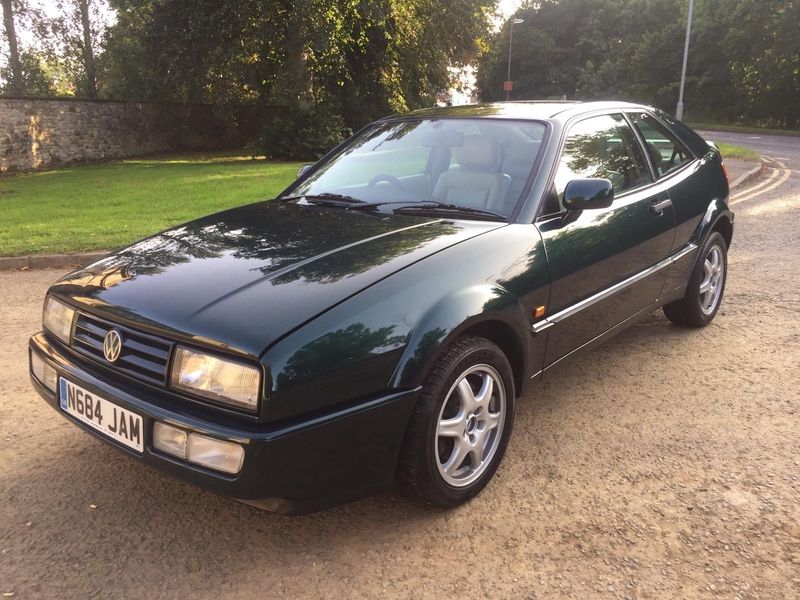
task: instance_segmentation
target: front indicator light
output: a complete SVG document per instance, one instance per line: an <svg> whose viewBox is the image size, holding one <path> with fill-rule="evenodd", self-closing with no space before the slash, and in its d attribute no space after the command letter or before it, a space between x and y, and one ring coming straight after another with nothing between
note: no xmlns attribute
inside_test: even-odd
<svg viewBox="0 0 800 600"><path fill-rule="evenodd" d="M153 430L153 444L156 449L181 459L186 459L187 453L187 440L188 436L185 430L160 422L155 422Z"/></svg>
<svg viewBox="0 0 800 600"><path fill-rule="evenodd" d="M30 368L33 375L36 380L51 392L55 394L56 388L56 384L57 374L55 369L40 356L37 352L31 351L30 356Z"/></svg>
<svg viewBox="0 0 800 600"><path fill-rule="evenodd" d="M217 439L157 421L153 428L153 445L157 450L174 457L214 470L235 475L241 470L244 460L244 448L240 445L235 443Z"/></svg>
<svg viewBox="0 0 800 600"><path fill-rule="evenodd" d="M65 343L69 344L75 310L63 303L48 295L45 301L43 312L43 324L44 328Z"/></svg>
<svg viewBox="0 0 800 600"><path fill-rule="evenodd" d="M260 370L254 367L223 359L183 347L178 347L175 352L170 381L172 388L189 392L216 402L255 412L257 408L260 382Z"/></svg>
<svg viewBox="0 0 800 600"><path fill-rule="evenodd" d="M241 470L244 460L244 448L237 444L216 439L195 433L190 433L188 444L188 461L203 466L230 474L236 474Z"/></svg>

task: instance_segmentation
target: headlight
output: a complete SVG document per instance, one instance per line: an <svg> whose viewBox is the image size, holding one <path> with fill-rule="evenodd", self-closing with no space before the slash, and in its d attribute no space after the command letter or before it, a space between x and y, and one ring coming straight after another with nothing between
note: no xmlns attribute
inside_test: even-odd
<svg viewBox="0 0 800 600"><path fill-rule="evenodd" d="M75 310L50 296L48 296L45 301L43 313L43 324L44 328L67 344L69 344Z"/></svg>
<svg viewBox="0 0 800 600"><path fill-rule="evenodd" d="M257 408L260 383L260 372L257 368L226 360L182 347L177 347L171 374L171 386L175 389L184 390L211 400L255 412Z"/></svg>

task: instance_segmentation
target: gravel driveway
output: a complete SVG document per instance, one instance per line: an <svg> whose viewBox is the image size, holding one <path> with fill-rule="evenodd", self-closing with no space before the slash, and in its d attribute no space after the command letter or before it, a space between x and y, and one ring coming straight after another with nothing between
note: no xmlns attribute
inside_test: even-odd
<svg viewBox="0 0 800 600"><path fill-rule="evenodd" d="M131 460L69 424L32 392L27 373L26 340L38 328L45 289L61 272L0 273L0 399L0 592L17 598L70 597L128 598L327 597L657 598L693 597L760 598L800 597L800 170L800 150L780 154L792 174L781 186L734 206L737 215L728 286L720 314L709 328L688 331L671 325L659 313L551 375L519 403L515 433L497 479L470 505L448 512L415 506L392 493L308 517L288 518L258 511L170 479Z"/></svg>

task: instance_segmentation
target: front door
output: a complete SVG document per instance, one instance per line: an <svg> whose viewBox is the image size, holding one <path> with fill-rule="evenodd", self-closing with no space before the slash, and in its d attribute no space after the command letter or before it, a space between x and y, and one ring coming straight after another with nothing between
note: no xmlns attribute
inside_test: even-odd
<svg viewBox="0 0 800 600"><path fill-rule="evenodd" d="M560 203L567 183L575 178L600 177L611 180L616 196L610 208L579 211L564 211L538 221L550 269L552 285L546 316L553 325L549 327L545 366L549 365L633 315L658 298L666 276L666 269L651 269L669 255L674 236L675 218L666 186L656 183L642 147L625 118L619 113L584 118L570 126L554 184Z"/></svg>

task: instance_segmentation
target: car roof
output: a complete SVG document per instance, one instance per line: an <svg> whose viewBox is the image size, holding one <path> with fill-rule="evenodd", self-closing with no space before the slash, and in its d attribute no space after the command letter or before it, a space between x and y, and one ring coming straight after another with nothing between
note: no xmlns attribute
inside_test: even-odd
<svg viewBox="0 0 800 600"><path fill-rule="evenodd" d="M589 102L536 100L534 101L517 101L429 108L391 116L386 118L393 119L411 117L427 117L498 118L521 119L553 119L564 120L575 115L600 110L609 110L613 109L626 110L648 108L642 105L625 102L609 101L595 101Z"/></svg>

